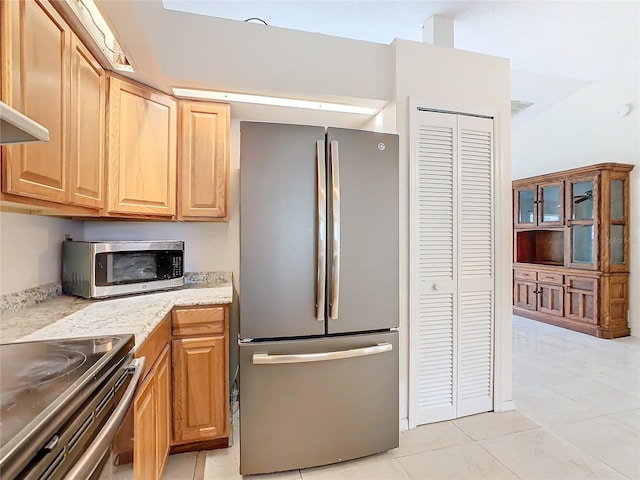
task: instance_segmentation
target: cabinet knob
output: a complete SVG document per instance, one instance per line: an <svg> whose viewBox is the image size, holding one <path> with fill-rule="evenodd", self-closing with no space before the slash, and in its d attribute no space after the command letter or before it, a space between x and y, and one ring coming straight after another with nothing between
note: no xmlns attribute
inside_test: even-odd
<svg viewBox="0 0 640 480"><path fill-rule="evenodd" d="M436 291L440 290L441 287L440 284L436 284L438 283L434 284L433 285L432 289Z"/></svg>

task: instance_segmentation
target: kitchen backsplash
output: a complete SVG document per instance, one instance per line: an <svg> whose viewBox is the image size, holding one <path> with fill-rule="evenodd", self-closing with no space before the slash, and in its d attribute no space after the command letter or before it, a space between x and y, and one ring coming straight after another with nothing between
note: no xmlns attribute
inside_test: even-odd
<svg viewBox="0 0 640 480"><path fill-rule="evenodd" d="M11 312L52 299L62 294L62 287L60 282L54 282L41 286L32 288L18 292L5 294L0 297L0 314Z"/></svg>
<svg viewBox="0 0 640 480"><path fill-rule="evenodd" d="M232 282L232 272L185 272L185 284L210 284L213 286L223 283L228 283Z"/></svg>
<svg viewBox="0 0 640 480"><path fill-rule="evenodd" d="M0 296L0 315L9 312L13 312L54 298L62 294L62 287L60 282L54 282L49 284L17 292L7 294ZM185 284L189 285L198 284L209 284L213 286L220 284L232 282L232 272L185 272Z"/></svg>

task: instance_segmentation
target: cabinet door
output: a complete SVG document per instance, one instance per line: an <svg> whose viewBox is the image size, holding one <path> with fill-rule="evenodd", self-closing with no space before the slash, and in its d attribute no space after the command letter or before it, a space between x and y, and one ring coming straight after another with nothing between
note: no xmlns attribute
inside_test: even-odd
<svg viewBox="0 0 640 480"><path fill-rule="evenodd" d="M565 298L565 317L572 320L592 324L598 324L598 280L595 278L572 276L567 276L567 284Z"/></svg>
<svg viewBox="0 0 640 480"><path fill-rule="evenodd" d="M171 97L111 76L109 86L109 152L108 213L157 215L170 216L175 215L176 190L176 156L177 112L176 101Z"/></svg>
<svg viewBox="0 0 640 480"><path fill-rule="evenodd" d="M564 300L564 287L556 285L538 284L537 290L538 304L537 308L539 312L546 313L558 316L563 316L564 310L563 306Z"/></svg>
<svg viewBox="0 0 640 480"><path fill-rule="evenodd" d="M538 215L538 224L546 226L559 226L564 224L564 195L562 182L556 182L554 183L542 184L538 186L538 201L537 205Z"/></svg>
<svg viewBox="0 0 640 480"><path fill-rule="evenodd" d="M76 37L72 34L71 83L71 113L69 139L71 147L69 153L69 166L70 174L69 197L70 203L84 206L100 208L104 206L104 146L106 86L104 71L88 50Z"/></svg>
<svg viewBox="0 0 640 480"><path fill-rule="evenodd" d="M173 340L173 356L174 384L173 394L174 442L181 443L205 440L228 436L228 402L225 383L227 367L225 341L225 336Z"/></svg>
<svg viewBox="0 0 640 480"><path fill-rule="evenodd" d="M519 280L514 280L514 305L518 307L530 310L535 311L537 307L537 295L536 284L537 283Z"/></svg>
<svg viewBox="0 0 640 480"><path fill-rule="evenodd" d="M139 390L134 401L134 480L152 480L158 478L157 446L158 430L157 413L158 415L158 407L156 387L157 383L153 370L152 370Z"/></svg>
<svg viewBox="0 0 640 480"><path fill-rule="evenodd" d="M568 228L567 246L569 267L587 269L598 269L598 244L596 240L598 236L597 228L598 222L598 176L577 179L567 182L567 220Z"/></svg>
<svg viewBox="0 0 640 480"><path fill-rule="evenodd" d="M33 0L21 1L0 1L0 29L2 36L0 56L2 60L1 79L1 99L5 102L47 128L50 138L48 142L3 146L2 187L4 192L63 203L67 200L67 130L69 123L69 87L71 30L49 3Z"/></svg>
<svg viewBox="0 0 640 480"><path fill-rule="evenodd" d="M537 189L535 185L532 186L522 187L514 189L514 224L517 226L534 226L537 222Z"/></svg>
<svg viewBox="0 0 640 480"><path fill-rule="evenodd" d="M227 215L226 201L227 193L229 153L229 132L230 112L229 105L223 104L196 102L180 102L180 123L179 150L180 154L179 181L179 213L181 218L208 218L223 219Z"/></svg>
<svg viewBox="0 0 640 480"><path fill-rule="evenodd" d="M601 236L601 250L603 262L602 269L614 272L629 272L629 266L629 178L629 174L620 172L604 172L607 178L607 182L603 181L602 198L604 207L602 222L603 228Z"/></svg>
<svg viewBox="0 0 640 480"><path fill-rule="evenodd" d="M160 358L156 372L157 390L157 460L156 458L158 476L161 476L170 448L171 420L170 369L170 363L169 346L166 346Z"/></svg>

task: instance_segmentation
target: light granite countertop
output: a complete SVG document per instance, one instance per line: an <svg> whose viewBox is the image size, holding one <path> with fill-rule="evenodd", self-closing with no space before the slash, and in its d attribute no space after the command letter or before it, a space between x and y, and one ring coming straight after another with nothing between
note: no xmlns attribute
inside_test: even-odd
<svg viewBox="0 0 640 480"><path fill-rule="evenodd" d="M234 295L231 281L192 285L180 289L105 300L89 300L63 295L47 301L9 313L3 314L0 323L0 343L39 340L132 333L135 335L136 348L143 343L146 338L173 307L218 304L230 304Z"/></svg>

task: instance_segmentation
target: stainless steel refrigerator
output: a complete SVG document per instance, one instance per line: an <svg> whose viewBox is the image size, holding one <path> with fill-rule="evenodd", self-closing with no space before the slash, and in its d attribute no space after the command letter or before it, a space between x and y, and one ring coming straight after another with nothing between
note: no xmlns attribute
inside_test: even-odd
<svg viewBox="0 0 640 480"><path fill-rule="evenodd" d="M240 197L240 471L241 475L281 471L328 464L381 452L398 446L399 419L398 404L398 136L337 128L246 122L241 122Z"/></svg>

